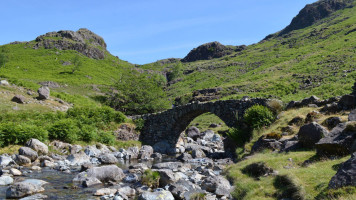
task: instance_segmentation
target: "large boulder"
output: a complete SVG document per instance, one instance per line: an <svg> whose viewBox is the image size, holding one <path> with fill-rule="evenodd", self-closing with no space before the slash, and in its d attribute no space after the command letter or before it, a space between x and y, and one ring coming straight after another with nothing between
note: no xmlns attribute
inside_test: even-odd
<svg viewBox="0 0 356 200"><path fill-rule="evenodd" d="M30 139L26 144L26 146L31 148L40 154L44 154L44 155L48 154L48 146L43 143L37 139Z"/></svg>
<svg viewBox="0 0 356 200"><path fill-rule="evenodd" d="M69 161L70 161L71 165L78 165L78 166L83 164L86 163L90 163L90 157L83 152L79 152L81 153L73 154L68 155L66 159Z"/></svg>
<svg viewBox="0 0 356 200"><path fill-rule="evenodd" d="M50 90L47 86L43 86L39 88L38 91L37 90L39 96L38 97L39 100L45 100L49 99L50 95Z"/></svg>
<svg viewBox="0 0 356 200"><path fill-rule="evenodd" d="M188 137L189 137L195 140L200 137L200 131L197 127L193 126L189 127L186 131L187 138Z"/></svg>
<svg viewBox="0 0 356 200"><path fill-rule="evenodd" d="M9 198L19 198L34 194L35 193L43 192L45 190L42 186L48 182L34 179L27 179L27 180L20 182L14 184L9 187L6 191L6 197Z"/></svg>
<svg viewBox="0 0 356 200"><path fill-rule="evenodd" d="M135 146L136 147L129 147L126 152L126 158L127 160L134 159L138 159L139 155L139 148Z"/></svg>
<svg viewBox="0 0 356 200"><path fill-rule="evenodd" d="M338 107L341 109L345 110L349 110L355 108L355 99L354 95L346 95L342 96L338 103Z"/></svg>
<svg viewBox="0 0 356 200"><path fill-rule="evenodd" d="M4 186L12 184L13 182L14 181L12 177L8 176L1 176L0 179L0 186Z"/></svg>
<svg viewBox="0 0 356 200"><path fill-rule="evenodd" d="M275 139L267 139L263 136L261 136L254 144L252 147L251 152L259 152L265 149L276 150L280 150L283 144Z"/></svg>
<svg viewBox="0 0 356 200"><path fill-rule="evenodd" d="M12 162L13 164L13 159L9 156L1 155L0 158L0 165L1 167L5 167L11 164Z"/></svg>
<svg viewBox="0 0 356 200"><path fill-rule="evenodd" d="M333 176L329 183L329 188L335 189L346 186L356 186L356 153L354 153L350 156L352 157L344 163L342 165L338 170L336 174L336 175Z"/></svg>
<svg viewBox="0 0 356 200"><path fill-rule="evenodd" d="M143 192L138 198L138 200L175 200L171 192L163 190L158 190L160 191L150 192Z"/></svg>
<svg viewBox="0 0 356 200"><path fill-rule="evenodd" d="M99 161L103 164L114 164L118 162L118 159L112 154L103 154L99 156Z"/></svg>
<svg viewBox="0 0 356 200"><path fill-rule="evenodd" d="M301 144L305 147L309 148L313 148L318 141L322 138L328 135L328 131L323 127L317 123L316 122L312 122L312 123L305 125L301 127L298 133L298 139Z"/></svg>
<svg viewBox="0 0 356 200"><path fill-rule="evenodd" d="M221 176L214 176L216 177L208 176L202 183L202 189L206 190L209 192L215 193L218 197L226 196L227 198L230 194L231 186L228 180Z"/></svg>
<svg viewBox="0 0 356 200"><path fill-rule="evenodd" d="M138 158L144 160L150 160L151 158L152 153L153 155L153 148L151 146L147 145L143 145L139 151Z"/></svg>
<svg viewBox="0 0 356 200"><path fill-rule="evenodd" d="M12 101L20 104L24 104L26 100L24 96L20 95L16 95L10 100Z"/></svg>
<svg viewBox="0 0 356 200"><path fill-rule="evenodd" d="M27 165L31 164L31 159L25 156L21 155L15 155L14 158L14 162L19 165Z"/></svg>
<svg viewBox="0 0 356 200"><path fill-rule="evenodd" d="M36 160L38 156L37 152L32 149L28 147L21 147L19 150L19 155L22 155L28 157L32 162Z"/></svg>
<svg viewBox="0 0 356 200"><path fill-rule="evenodd" d="M319 155L335 156L342 156L347 155L351 153L353 144L356 139L356 130L351 130L353 129L349 126L353 127L355 122L350 122L346 123L341 123L332 130L328 136L321 139L315 144L315 146Z"/></svg>
<svg viewBox="0 0 356 200"><path fill-rule="evenodd" d="M123 179L125 176L122 170L122 169L115 165L106 165L108 166L94 167L89 169L85 172L82 172L77 175L73 180L75 182L82 182L84 181L88 178L95 178L99 180L100 181L105 183L110 181L117 182Z"/></svg>
<svg viewBox="0 0 356 200"><path fill-rule="evenodd" d="M175 198L176 199L180 200L189 199L195 194L200 194L205 193L199 186L192 183L192 182L181 179L175 183L170 184L169 188L168 188Z"/></svg>
<svg viewBox="0 0 356 200"><path fill-rule="evenodd" d="M91 146L87 146L84 151L86 155L90 156L91 157L96 157L100 155L101 153L102 155L102 151L98 149L97 148L95 145L89 145Z"/></svg>

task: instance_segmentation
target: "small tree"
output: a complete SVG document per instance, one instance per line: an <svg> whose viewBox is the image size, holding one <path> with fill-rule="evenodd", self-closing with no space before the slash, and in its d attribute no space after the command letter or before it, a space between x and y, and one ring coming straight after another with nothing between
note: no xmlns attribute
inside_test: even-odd
<svg viewBox="0 0 356 200"><path fill-rule="evenodd" d="M71 61L74 66L73 65L72 72L70 73L74 74L75 71L79 71L79 70L82 65L82 63L80 59L79 55L75 55L75 56Z"/></svg>

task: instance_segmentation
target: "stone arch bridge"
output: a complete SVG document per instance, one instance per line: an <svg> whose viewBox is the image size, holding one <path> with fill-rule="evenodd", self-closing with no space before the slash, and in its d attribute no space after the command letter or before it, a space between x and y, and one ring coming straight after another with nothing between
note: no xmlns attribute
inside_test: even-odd
<svg viewBox="0 0 356 200"><path fill-rule="evenodd" d="M144 127L140 136L140 140L144 143L153 146L159 142L166 141L171 147L175 147L181 134L191 122L195 118L202 114L209 112L214 114L224 121L227 126L232 127L237 126L239 119L241 119L246 109L257 104L267 106L268 99L247 99L243 100L229 100L210 102L200 102L190 103L186 105L176 107L159 113L149 114L141 116L145 121Z"/></svg>

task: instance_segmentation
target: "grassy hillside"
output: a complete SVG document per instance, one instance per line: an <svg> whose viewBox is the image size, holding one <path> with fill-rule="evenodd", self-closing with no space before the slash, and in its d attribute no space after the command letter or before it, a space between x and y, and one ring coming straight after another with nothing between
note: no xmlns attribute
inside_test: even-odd
<svg viewBox="0 0 356 200"><path fill-rule="evenodd" d="M167 86L167 93L172 99L178 96L189 95L195 90L218 87L223 87L223 99L235 99L247 95L253 97L276 97L286 101L302 99L313 94L325 98L349 93L356 76L355 68L356 38L356 7L347 8L333 12L327 17L317 21L313 25L281 35L277 33L268 37L257 44L249 45L245 49L220 58L182 63L181 74ZM168 63L159 61L157 62L141 66L140 68L166 72L171 72L179 63ZM354 0L351 4L356 5Z"/></svg>

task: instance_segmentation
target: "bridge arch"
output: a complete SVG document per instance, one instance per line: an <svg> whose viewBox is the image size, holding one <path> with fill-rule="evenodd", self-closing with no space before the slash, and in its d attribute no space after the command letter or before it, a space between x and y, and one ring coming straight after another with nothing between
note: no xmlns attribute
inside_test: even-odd
<svg viewBox="0 0 356 200"><path fill-rule="evenodd" d="M230 100L210 102L197 102L173 108L164 112L151 114L143 116L145 124L140 136L140 140L144 143L153 146L158 143L163 142L168 143L171 149L175 149L175 147L181 134L196 117L209 112L219 117L228 127L236 127L240 118L241 119L246 109L257 104L266 106L268 99L249 99L247 100ZM160 153L166 153L165 151Z"/></svg>

